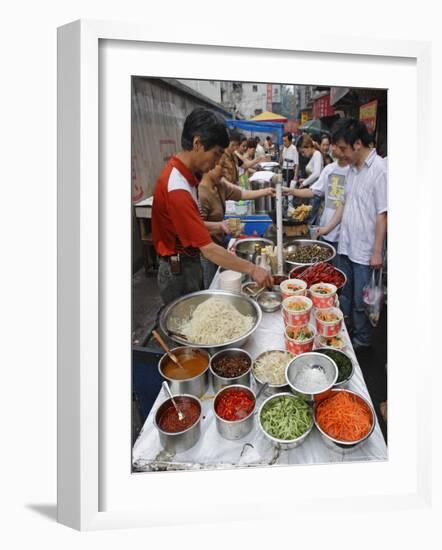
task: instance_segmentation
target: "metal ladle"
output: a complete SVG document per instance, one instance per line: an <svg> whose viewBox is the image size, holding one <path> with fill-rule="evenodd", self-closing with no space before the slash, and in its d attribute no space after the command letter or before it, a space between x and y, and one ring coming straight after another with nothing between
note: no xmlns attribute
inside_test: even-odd
<svg viewBox="0 0 442 550"><path fill-rule="evenodd" d="M164 390L165 389L171 400L173 405L177 411L178 417L179 420L182 421L186 418L184 414L179 408L170 390L169 386L165 380L162 385L163 385Z"/></svg>

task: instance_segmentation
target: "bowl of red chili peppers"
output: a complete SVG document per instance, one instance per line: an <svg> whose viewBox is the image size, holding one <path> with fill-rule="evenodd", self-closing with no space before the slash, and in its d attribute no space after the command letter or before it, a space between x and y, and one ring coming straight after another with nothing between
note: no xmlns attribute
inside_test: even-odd
<svg viewBox="0 0 442 550"><path fill-rule="evenodd" d="M254 413L256 405L256 397L254 393L250 388L239 384L225 387L216 394L213 404L217 429L220 435L226 439L233 440L240 439L250 433L254 425Z"/></svg>
<svg viewBox="0 0 442 550"><path fill-rule="evenodd" d="M326 283L336 286L338 294L340 292L347 282L347 278L345 273L326 262L321 262L309 267L301 266L295 267L290 271L289 276L290 279L299 279L305 281L309 289L313 284Z"/></svg>

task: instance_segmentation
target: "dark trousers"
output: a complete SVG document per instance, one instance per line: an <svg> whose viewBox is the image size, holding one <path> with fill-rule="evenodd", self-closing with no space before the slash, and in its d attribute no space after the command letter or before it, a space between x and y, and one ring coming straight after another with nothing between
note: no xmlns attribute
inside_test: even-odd
<svg viewBox="0 0 442 550"><path fill-rule="evenodd" d="M199 291L203 289L203 275L200 260L200 256L190 258L182 256L180 262L181 268L181 272L177 274L172 273L169 261L165 258L160 257L157 280L161 298L165 305L184 295L194 292Z"/></svg>
<svg viewBox="0 0 442 550"><path fill-rule="evenodd" d="M364 345L370 345L371 343L373 328L366 314L363 299L363 288L370 282L372 270L370 266L356 263L352 261L345 255L338 255L337 268L343 271L347 277L347 282L343 289L339 297L340 307L345 317L351 320L353 325L353 338L355 342Z"/></svg>

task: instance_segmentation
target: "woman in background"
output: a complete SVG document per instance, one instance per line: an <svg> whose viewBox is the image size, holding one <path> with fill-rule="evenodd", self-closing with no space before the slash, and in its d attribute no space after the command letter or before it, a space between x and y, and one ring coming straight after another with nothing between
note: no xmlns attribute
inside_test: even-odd
<svg viewBox="0 0 442 550"><path fill-rule="evenodd" d="M326 135L322 135L321 138L319 146L323 159L324 167L332 163L333 162L333 158L330 154L330 138Z"/></svg>
<svg viewBox="0 0 442 550"><path fill-rule="evenodd" d="M224 236L229 233L228 224L224 220L226 208L226 200L232 200L236 201L243 200L256 199L267 195L275 196L275 191L272 187L256 190L247 190L232 184L222 179L222 168L219 163L210 171L204 175L198 187L199 211L215 243L225 247ZM211 282L216 272L218 266L205 258L201 257L203 272L204 288L209 288Z"/></svg>

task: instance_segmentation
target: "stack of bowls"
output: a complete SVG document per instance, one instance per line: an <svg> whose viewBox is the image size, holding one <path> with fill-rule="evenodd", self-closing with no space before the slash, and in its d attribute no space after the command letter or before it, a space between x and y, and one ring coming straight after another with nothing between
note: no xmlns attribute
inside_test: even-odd
<svg viewBox="0 0 442 550"><path fill-rule="evenodd" d="M230 270L227 270L220 273L219 278L219 286L221 290L239 293L241 292L242 279L243 275L242 273Z"/></svg>

